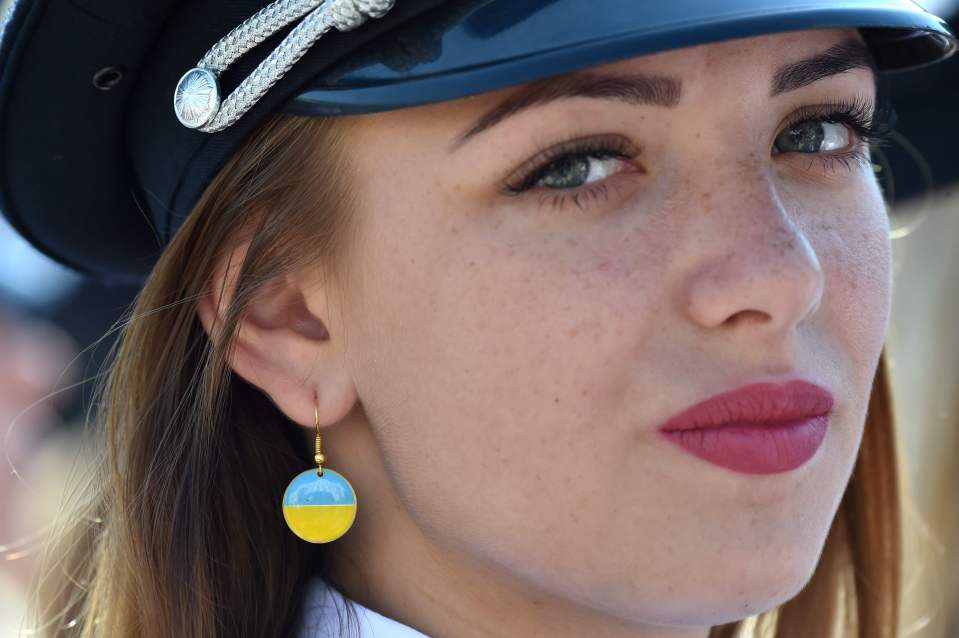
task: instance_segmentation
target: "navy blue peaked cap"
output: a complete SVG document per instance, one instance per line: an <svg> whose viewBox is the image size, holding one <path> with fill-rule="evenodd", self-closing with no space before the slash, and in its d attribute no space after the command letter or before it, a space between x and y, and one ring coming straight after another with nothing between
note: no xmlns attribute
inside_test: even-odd
<svg viewBox="0 0 959 638"><path fill-rule="evenodd" d="M957 43L944 21L906 0L397 0L391 11L352 30L328 32L234 124L213 134L183 126L173 111L173 94L181 77L225 34L270 3L260 0L18 0L6 14L0 37L0 208L18 232L49 257L104 282L141 283L217 171L263 119L276 112L318 116L380 111L466 96L632 56L727 39L792 30L826 27L859 27L882 72L917 68L950 56ZM230 94L296 25L295 21L237 60L219 78L223 96Z"/></svg>

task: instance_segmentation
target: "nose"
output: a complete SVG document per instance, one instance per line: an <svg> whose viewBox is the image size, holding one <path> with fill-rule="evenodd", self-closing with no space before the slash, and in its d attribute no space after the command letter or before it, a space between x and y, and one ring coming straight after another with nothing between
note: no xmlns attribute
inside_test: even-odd
<svg viewBox="0 0 959 638"><path fill-rule="evenodd" d="M764 181L762 187L746 196L741 192L733 195L724 208L730 214L720 214L716 207L708 217L712 226L703 229L699 255L688 280L686 305L688 317L704 328L748 323L767 332L786 333L817 310L822 299L824 280L823 271L817 256L807 237L790 217L771 184Z"/></svg>

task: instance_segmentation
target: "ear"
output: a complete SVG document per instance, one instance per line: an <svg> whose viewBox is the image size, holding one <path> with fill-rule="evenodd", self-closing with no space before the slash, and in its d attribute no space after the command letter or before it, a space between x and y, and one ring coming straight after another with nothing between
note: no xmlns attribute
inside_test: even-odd
<svg viewBox="0 0 959 638"><path fill-rule="evenodd" d="M265 392L284 414L295 422L308 427L314 426L314 405L318 408L320 425L335 423L348 414L357 400L356 388L342 349L344 344L337 326L330 330L332 292L313 279L286 276L262 286L251 300L239 322L234 346L229 354L228 363L236 374ZM198 317L211 340L217 337L235 293L236 279L250 243L245 241L220 259L208 285L197 306Z"/></svg>

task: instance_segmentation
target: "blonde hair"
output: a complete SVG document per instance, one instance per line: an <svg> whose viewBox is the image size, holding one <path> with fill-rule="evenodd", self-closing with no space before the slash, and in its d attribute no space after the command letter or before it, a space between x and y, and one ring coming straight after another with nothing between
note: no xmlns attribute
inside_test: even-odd
<svg viewBox="0 0 959 638"><path fill-rule="evenodd" d="M262 124L221 169L164 252L118 328L121 333L97 396L97 457L93 477L72 513L63 516L64 530L43 561L35 591L36 620L46 636L194 638L290 635L299 620L305 583L314 574L325 580L325 554L336 547L306 545L287 531L278 505L288 480L312 462L299 427L284 416L262 391L233 374L226 361L239 321L258 290L288 271L318 265L331 277L340 277L353 249L348 158L342 148L340 124L333 120L277 115ZM861 451L815 574L800 594L781 607L748 620L712 628L710 638L755 634L787 638L831 635L832 626L844 637L877 638L893 636L898 620L900 573L900 517L894 434L886 368L882 357L877 369ZM196 302L206 291L217 263L242 237L250 240L221 331L211 339L196 318Z"/></svg>

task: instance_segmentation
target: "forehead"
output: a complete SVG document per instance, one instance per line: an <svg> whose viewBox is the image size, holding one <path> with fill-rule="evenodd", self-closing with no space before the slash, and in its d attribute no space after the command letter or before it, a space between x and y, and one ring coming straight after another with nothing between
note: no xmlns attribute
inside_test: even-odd
<svg viewBox="0 0 959 638"><path fill-rule="evenodd" d="M638 56L588 68L589 71L616 73L625 72L638 72L655 76L668 76L677 78L686 84L709 81L724 81L733 73L740 77L745 74L756 79L772 77L783 64L797 61L822 52L830 47L853 38L862 41L862 37L856 28L816 29L763 35L705 44ZM488 93L483 96L501 98L515 91L517 87Z"/></svg>
<svg viewBox="0 0 959 638"><path fill-rule="evenodd" d="M778 69L784 65L822 52L832 46L852 38L862 41L860 33L855 28L831 28L787 32L729 40L643 55L591 67L585 70L593 72L636 73L677 78L688 89L707 84L713 87L724 87L730 77L740 82L762 82L765 89ZM463 117L491 107L524 88L525 84L448 101L375 114L385 125L388 120L397 125L405 118L417 119L424 116L430 121L439 116Z"/></svg>
<svg viewBox="0 0 959 638"><path fill-rule="evenodd" d="M851 38L863 41L861 34L855 28L830 28L805 30L761 35L687 47L639 56L590 68L597 70L620 71L630 70L641 71L661 75L670 75L689 81L725 73L734 72L738 74L747 73L758 76L771 76L784 64L814 55Z"/></svg>

